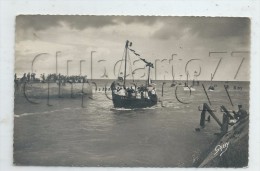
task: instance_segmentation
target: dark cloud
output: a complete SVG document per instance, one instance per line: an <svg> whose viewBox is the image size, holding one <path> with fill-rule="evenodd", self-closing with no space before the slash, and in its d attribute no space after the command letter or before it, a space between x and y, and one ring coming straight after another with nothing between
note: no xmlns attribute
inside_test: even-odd
<svg viewBox="0 0 260 171"><path fill-rule="evenodd" d="M56 27L61 25L61 22L64 22L68 24L71 28L81 30L88 27L97 27L95 28L103 27L108 25L112 25L117 24L113 20L114 17L109 17L99 16L101 17L95 16L74 16L48 15L21 15L16 17L16 28L19 29L25 29L32 28L36 30L44 30L51 27Z"/></svg>
<svg viewBox="0 0 260 171"><path fill-rule="evenodd" d="M195 35L201 38L210 38L217 39L233 37L242 37L241 41L248 41L250 34L250 18L246 18L216 17L172 17L165 20L164 25L161 29L154 33L153 37L160 39L168 39L172 37L177 38L182 37L185 33L185 29L190 31L185 34Z"/></svg>
<svg viewBox="0 0 260 171"><path fill-rule="evenodd" d="M141 23L150 25L154 23L158 19L155 17L133 16L87 16L73 15L75 16L67 15L21 15L16 17L16 28L21 29L23 29L32 28L36 30L44 30L50 27L56 27L61 25L61 22L64 22L68 24L71 28L81 30L90 27L98 28L106 26L119 24L122 23L128 24L135 23Z"/></svg>
<svg viewBox="0 0 260 171"><path fill-rule="evenodd" d="M19 43L20 40L29 40L27 39L33 40L38 37L33 31L40 31L45 30L52 27L60 27L62 23L66 23L71 29L82 30L86 28L100 28L108 26L115 25L123 23L127 24L136 23L140 23L148 25L151 25L157 21L157 17L134 16L94 16L84 15L86 16L80 15L19 15L16 19L16 39Z"/></svg>
<svg viewBox="0 0 260 171"><path fill-rule="evenodd" d="M190 26L192 30L190 30L192 35L196 35L198 38L210 41L215 41L214 45L215 44L217 43L222 44L220 43L225 44L228 46L232 46L235 48L248 48L250 45L250 25L251 23L249 18L229 17L220 17L216 18L208 17L202 17L198 19L198 23L195 22L197 21L192 21Z"/></svg>
<svg viewBox="0 0 260 171"><path fill-rule="evenodd" d="M201 23L201 25L198 24L194 25L194 26L193 30L198 32L200 36L207 37L214 36L212 37L216 37L223 36L221 37L232 36L238 36L249 35L250 33L250 19L248 18L214 18L213 20L210 18L206 19L204 19Z"/></svg>
<svg viewBox="0 0 260 171"><path fill-rule="evenodd" d="M183 31L181 30L175 30L180 29L191 28L191 31L198 34L203 37L214 36L236 36L244 34L249 34L250 30L250 18L242 18L220 17L177 17L143 16L96 16L64 15L21 15L16 17L16 27L25 29L30 27L36 30L43 30L52 27L60 26L61 22L65 22L72 28L81 30L88 27L93 27L98 28L110 25L114 25L122 23L128 24L135 23L141 23L147 25L152 25L156 22L159 21L165 24L165 27L170 27L175 29L171 31ZM166 28L162 28L162 32L170 29Z"/></svg>
<svg viewBox="0 0 260 171"><path fill-rule="evenodd" d="M47 29L51 27L57 27L61 26L61 23L64 22L68 24L72 29L82 30L86 28L100 28L112 25L115 25L123 23L128 24L136 23L140 23L144 25L148 25L152 27L156 22L163 24L161 28L152 35L153 38L165 40L168 39L173 38L176 40L180 40L183 36L187 35L192 36L196 36L200 39L213 39L217 41L220 40L224 40L232 38L237 38L237 40L241 45L245 45L249 44L250 40L250 18L228 17L172 17L150 16L96 16L64 15L21 15L16 17L16 30L20 30L22 32L17 32L18 36L18 40L31 39L35 38L32 32L33 30L38 31ZM30 30L29 33L25 31Z"/></svg>

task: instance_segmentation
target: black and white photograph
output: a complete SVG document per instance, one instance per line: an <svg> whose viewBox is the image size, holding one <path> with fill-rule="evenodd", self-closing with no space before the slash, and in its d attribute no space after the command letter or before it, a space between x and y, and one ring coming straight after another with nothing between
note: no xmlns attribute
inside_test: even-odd
<svg viewBox="0 0 260 171"><path fill-rule="evenodd" d="M205 17L119 16L19 15L16 19L15 52L15 67L14 86L15 90L14 109L14 147L13 156L15 165L42 166L78 166L101 167L246 167L248 162L249 99L250 74L249 70L250 54L250 19L237 17Z"/></svg>
<svg viewBox="0 0 260 171"><path fill-rule="evenodd" d="M210 2L202 1L171 1L163 0L159 2L152 0L132 1L124 0L76 1L66 0L46 1L28 0L14 1L0 0L0 170L17 171L52 170L153 170L208 169L259 170L260 128L259 107L259 29L259 24L256 19L260 17L259 9L260 1L225 1L215 0Z"/></svg>

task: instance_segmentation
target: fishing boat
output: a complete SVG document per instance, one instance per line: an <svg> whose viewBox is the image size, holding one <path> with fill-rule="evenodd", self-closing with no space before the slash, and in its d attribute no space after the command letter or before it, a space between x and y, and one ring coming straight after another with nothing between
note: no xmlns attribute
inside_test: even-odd
<svg viewBox="0 0 260 171"><path fill-rule="evenodd" d="M158 98L156 92L155 84L151 82L150 76L150 72L151 68L154 68L153 64L140 57L140 55L130 48L132 46L132 42L131 42L127 40L125 45L124 56L124 68L123 79L120 75L111 85L112 97L113 104L115 108L128 108L126 109L144 108L151 107L157 104ZM127 70L127 63L129 58L129 51L131 52L141 60L144 62L146 67L148 67L148 77L145 85L139 86L138 88L136 83L132 83L132 87L131 85L127 86L126 84ZM122 76L122 71L121 74Z"/></svg>
<svg viewBox="0 0 260 171"><path fill-rule="evenodd" d="M210 91L214 91L215 89L216 88L212 85L212 81L213 77L211 73L211 78L210 85L208 89Z"/></svg>
<svg viewBox="0 0 260 171"><path fill-rule="evenodd" d="M183 91L193 91L197 90L193 87L188 85L188 78L189 74L187 71L186 76L187 74L187 80L184 85L183 89L185 90Z"/></svg>

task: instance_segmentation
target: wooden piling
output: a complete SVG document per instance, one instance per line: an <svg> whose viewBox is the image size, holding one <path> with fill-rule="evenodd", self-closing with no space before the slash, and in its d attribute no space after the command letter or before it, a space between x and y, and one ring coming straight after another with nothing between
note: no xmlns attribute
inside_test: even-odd
<svg viewBox="0 0 260 171"><path fill-rule="evenodd" d="M223 134L227 133L228 129L229 120L229 116L225 113L223 113L223 118L222 122L221 133Z"/></svg>
<svg viewBox="0 0 260 171"><path fill-rule="evenodd" d="M222 127L222 123L220 121L216 116L209 106L208 107L207 103L204 103L203 105L203 109L201 113L201 123L199 124L204 125L205 125L205 116L206 111L213 117L220 127ZM202 121L203 119L204 121Z"/></svg>

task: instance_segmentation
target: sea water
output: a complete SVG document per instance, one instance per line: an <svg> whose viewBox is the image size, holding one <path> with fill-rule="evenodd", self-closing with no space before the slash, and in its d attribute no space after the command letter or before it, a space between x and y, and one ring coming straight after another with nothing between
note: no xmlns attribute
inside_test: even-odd
<svg viewBox="0 0 260 171"><path fill-rule="evenodd" d="M57 88L54 92L53 88L49 91L51 98L47 99L46 93L47 93L46 87L42 89L31 89L26 94L38 96L44 93L43 98L36 98L30 95L28 98L37 103L31 103L24 98L23 93L15 93L14 114L14 164L19 165L46 166L74 166L105 167L192 167L199 157L201 153L205 152L216 138L214 134L220 132L220 128L213 118L210 123L206 123L206 127L199 132L195 132L195 128L199 127L200 115L199 106L207 102L221 121L223 113L219 110L222 105L231 110L237 110L237 105L242 104L245 109L249 110L249 82L213 82L212 84L216 86L214 91L205 93L202 84L207 89L211 83L207 82L200 82L200 85L194 87L197 91L184 91L182 86L175 87L171 87L171 81L156 81L157 93L160 100L157 105L151 108L130 110L128 109L117 109L113 108L110 91L103 91L105 86L109 87L113 80L93 80L97 85L97 92L93 83L93 94L82 97L76 95L75 89L72 96L57 97ZM226 84L230 85L228 91L230 100L224 86ZM145 83L137 80L137 86ZM239 85L242 89L233 89ZM79 94L81 90L77 90Z"/></svg>

